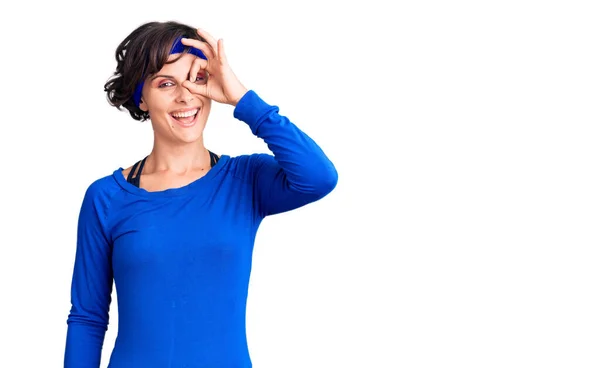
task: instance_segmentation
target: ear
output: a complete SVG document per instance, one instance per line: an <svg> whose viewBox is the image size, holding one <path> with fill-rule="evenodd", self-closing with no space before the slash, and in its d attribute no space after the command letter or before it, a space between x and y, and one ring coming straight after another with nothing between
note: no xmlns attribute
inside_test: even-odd
<svg viewBox="0 0 600 368"><path fill-rule="evenodd" d="M140 103L139 107L142 111L147 112L148 110L147 104L145 103L143 98L140 99Z"/></svg>

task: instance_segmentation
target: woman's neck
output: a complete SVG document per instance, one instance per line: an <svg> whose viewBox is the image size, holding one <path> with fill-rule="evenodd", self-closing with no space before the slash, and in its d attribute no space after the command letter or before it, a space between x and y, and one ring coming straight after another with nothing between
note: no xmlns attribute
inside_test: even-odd
<svg viewBox="0 0 600 368"><path fill-rule="evenodd" d="M178 145L171 145L161 144L155 141L153 148L147 159L144 171L148 173L165 172L170 172L178 174L184 174L188 172L202 168L210 167L210 155L208 151L205 147L202 140L193 143Z"/></svg>

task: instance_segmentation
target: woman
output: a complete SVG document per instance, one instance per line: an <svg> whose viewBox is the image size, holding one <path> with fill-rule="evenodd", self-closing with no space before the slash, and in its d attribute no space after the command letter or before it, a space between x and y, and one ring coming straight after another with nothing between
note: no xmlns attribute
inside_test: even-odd
<svg viewBox="0 0 600 368"><path fill-rule="evenodd" d="M333 190L337 182L337 170L316 143L253 91L245 88L228 65L222 40L216 41L209 33L175 22L151 22L138 27L116 48L117 67L113 77L104 86L112 106L127 109L135 120L151 120L154 136L153 150L130 168L117 170L91 184L85 194L78 222L77 243L65 355L65 367L99 367L104 337L107 327L113 279L118 297L118 334L109 364L111 368L132 367L251 367L245 332L246 303L255 235L263 218L297 208L318 200ZM203 133L213 101L235 106L234 117L248 125L252 133L264 140L274 155L251 154L234 157L214 154L205 147Z"/></svg>

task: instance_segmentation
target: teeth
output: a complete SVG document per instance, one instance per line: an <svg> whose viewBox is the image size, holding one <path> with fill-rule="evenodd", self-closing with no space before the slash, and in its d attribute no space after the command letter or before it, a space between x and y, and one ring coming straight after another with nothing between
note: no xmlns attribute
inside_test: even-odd
<svg viewBox="0 0 600 368"><path fill-rule="evenodd" d="M198 109L187 112L181 113L172 113L171 115L174 117L179 118L183 118L193 116L198 112Z"/></svg>

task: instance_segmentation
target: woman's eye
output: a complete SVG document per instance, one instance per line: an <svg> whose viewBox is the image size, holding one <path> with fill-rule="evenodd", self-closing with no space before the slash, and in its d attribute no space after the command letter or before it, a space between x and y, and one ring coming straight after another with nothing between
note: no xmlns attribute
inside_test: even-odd
<svg viewBox="0 0 600 368"><path fill-rule="evenodd" d="M173 83L171 82L166 82L159 84L158 88L159 87L160 88L169 87L173 85Z"/></svg>
<svg viewBox="0 0 600 368"><path fill-rule="evenodd" d="M202 84L206 83L206 73L198 73L196 79L196 83L198 84Z"/></svg>

